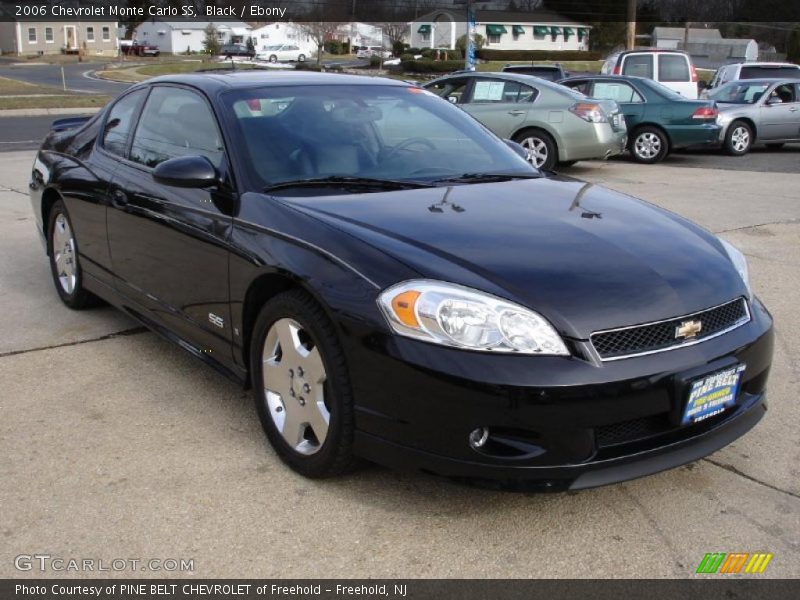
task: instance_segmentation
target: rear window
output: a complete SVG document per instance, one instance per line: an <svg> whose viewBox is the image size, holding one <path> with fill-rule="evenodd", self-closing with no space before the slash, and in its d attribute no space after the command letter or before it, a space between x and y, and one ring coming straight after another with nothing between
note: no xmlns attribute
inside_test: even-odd
<svg viewBox="0 0 800 600"><path fill-rule="evenodd" d="M536 76L550 81L554 81L561 78L561 70L557 68L545 67L520 67L512 66L504 69L504 71L529 75Z"/></svg>
<svg viewBox="0 0 800 600"><path fill-rule="evenodd" d="M739 79L753 79L772 78L791 77L800 79L800 68L793 66L785 65L787 66L771 66L767 67L753 66L742 66Z"/></svg>
<svg viewBox="0 0 800 600"><path fill-rule="evenodd" d="M622 73L625 75L642 77L652 79L653 77L653 66L652 55L648 54L643 54L641 55L629 55L624 58Z"/></svg>
<svg viewBox="0 0 800 600"><path fill-rule="evenodd" d="M659 81L674 82L687 82L691 80L688 61L683 55L671 54L663 54L658 56L659 70Z"/></svg>

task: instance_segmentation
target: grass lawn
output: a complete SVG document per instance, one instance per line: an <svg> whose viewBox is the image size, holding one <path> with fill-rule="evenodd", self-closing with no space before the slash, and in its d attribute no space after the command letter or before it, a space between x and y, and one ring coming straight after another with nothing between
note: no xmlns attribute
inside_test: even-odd
<svg viewBox="0 0 800 600"><path fill-rule="evenodd" d="M189 73L204 69L227 69L231 67L231 62L203 61L195 59L178 62L166 62L154 64L140 65L125 68L111 69L95 72L99 77L109 79L134 83L162 75L184 73ZM235 69L253 69L257 65L237 63Z"/></svg>
<svg viewBox="0 0 800 600"><path fill-rule="evenodd" d="M11 79L0 77L0 109L39 108L84 107L98 107L104 105L111 99L107 96L80 94L67 92L55 87L34 85Z"/></svg>

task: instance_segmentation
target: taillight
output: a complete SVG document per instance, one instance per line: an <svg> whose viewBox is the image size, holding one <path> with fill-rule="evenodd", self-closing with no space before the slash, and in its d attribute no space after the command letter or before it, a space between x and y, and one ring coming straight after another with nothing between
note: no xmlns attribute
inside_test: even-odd
<svg viewBox="0 0 800 600"><path fill-rule="evenodd" d="M707 120L716 119L719 114L717 108L709 106L704 106L699 108L693 113L692 118L695 119L702 119Z"/></svg>
<svg viewBox="0 0 800 600"><path fill-rule="evenodd" d="M621 69L619 65L616 65L613 69L613 74L616 75L620 75L621 73Z"/></svg>
<svg viewBox="0 0 800 600"><path fill-rule="evenodd" d="M255 111L260 111L261 109L261 101L258 99L248 99L246 102L250 110Z"/></svg>
<svg viewBox="0 0 800 600"><path fill-rule="evenodd" d="M599 104L587 102L579 102L570 106L568 110L577 116L588 122L595 123L603 123L608 122L607 116Z"/></svg>
<svg viewBox="0 0 800 600"><path fill-rule="evenodd" d="M698 80L696 69L695 69L694 65L690 65L691 71L691 81L693 82L697 82Z"/></svg>

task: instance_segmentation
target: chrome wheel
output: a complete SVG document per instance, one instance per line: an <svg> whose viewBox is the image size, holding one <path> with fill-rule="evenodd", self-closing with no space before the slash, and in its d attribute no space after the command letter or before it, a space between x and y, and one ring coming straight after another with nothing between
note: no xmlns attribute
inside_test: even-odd
<svg viewBox="0 0 800 600"><path fill-rule="evenodd" d="M276 428L288 445L295 451L304 455L311 455L320 450L327 436L330 420L330 411L326 404L325 391L326 373L319 350L314 344L309 335L297 321L284 317L273 323L267 333L262 354L264 389L264 399L269 413Z"/></svg>
<svg viewBox="0 0 800 600"><path fill-rule="evenodd" d="M663 143L660 137L656 134L652 132L645 132L636 137L634 144L634 152L641 158L645 160L653 160L661 152Z"/></svg>
<svg viewBox="0 0 800 600"><path fill-rule="evenodd" d="M51 250L59 283L64 292L68 295L72 294L75 289L77 281L77 259L75 255L75 241L69 223L64 214L60 213L56 217L53 229L51 243Z"/></svg>
<svg viewBox="0 0 800 600"><path fill-rule="evenodd" d="M744 152L750 146L750 131L745 127L740 125L734 128L731 134L731 145L736 152Z"/></svg>
<svg viewBox="0 0 800 600"><path fill-rule="evenodd" d="M528 151L528 159L535 167L540 168L547 162L549 155L547 144L540 138L531 136L523 139L519 144Z"/></svg>

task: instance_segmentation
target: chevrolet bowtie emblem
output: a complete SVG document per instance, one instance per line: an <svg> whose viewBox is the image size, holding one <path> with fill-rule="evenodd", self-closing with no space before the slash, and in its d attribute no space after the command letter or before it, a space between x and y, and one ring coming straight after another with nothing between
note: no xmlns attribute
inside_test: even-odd
<svg viewBox="0 0 800 600"><path fill-rule="evenodd" d="M675 339L687 339L695 337L702 329L702 323L698 320L683 321L675 330Z"/></svg>

